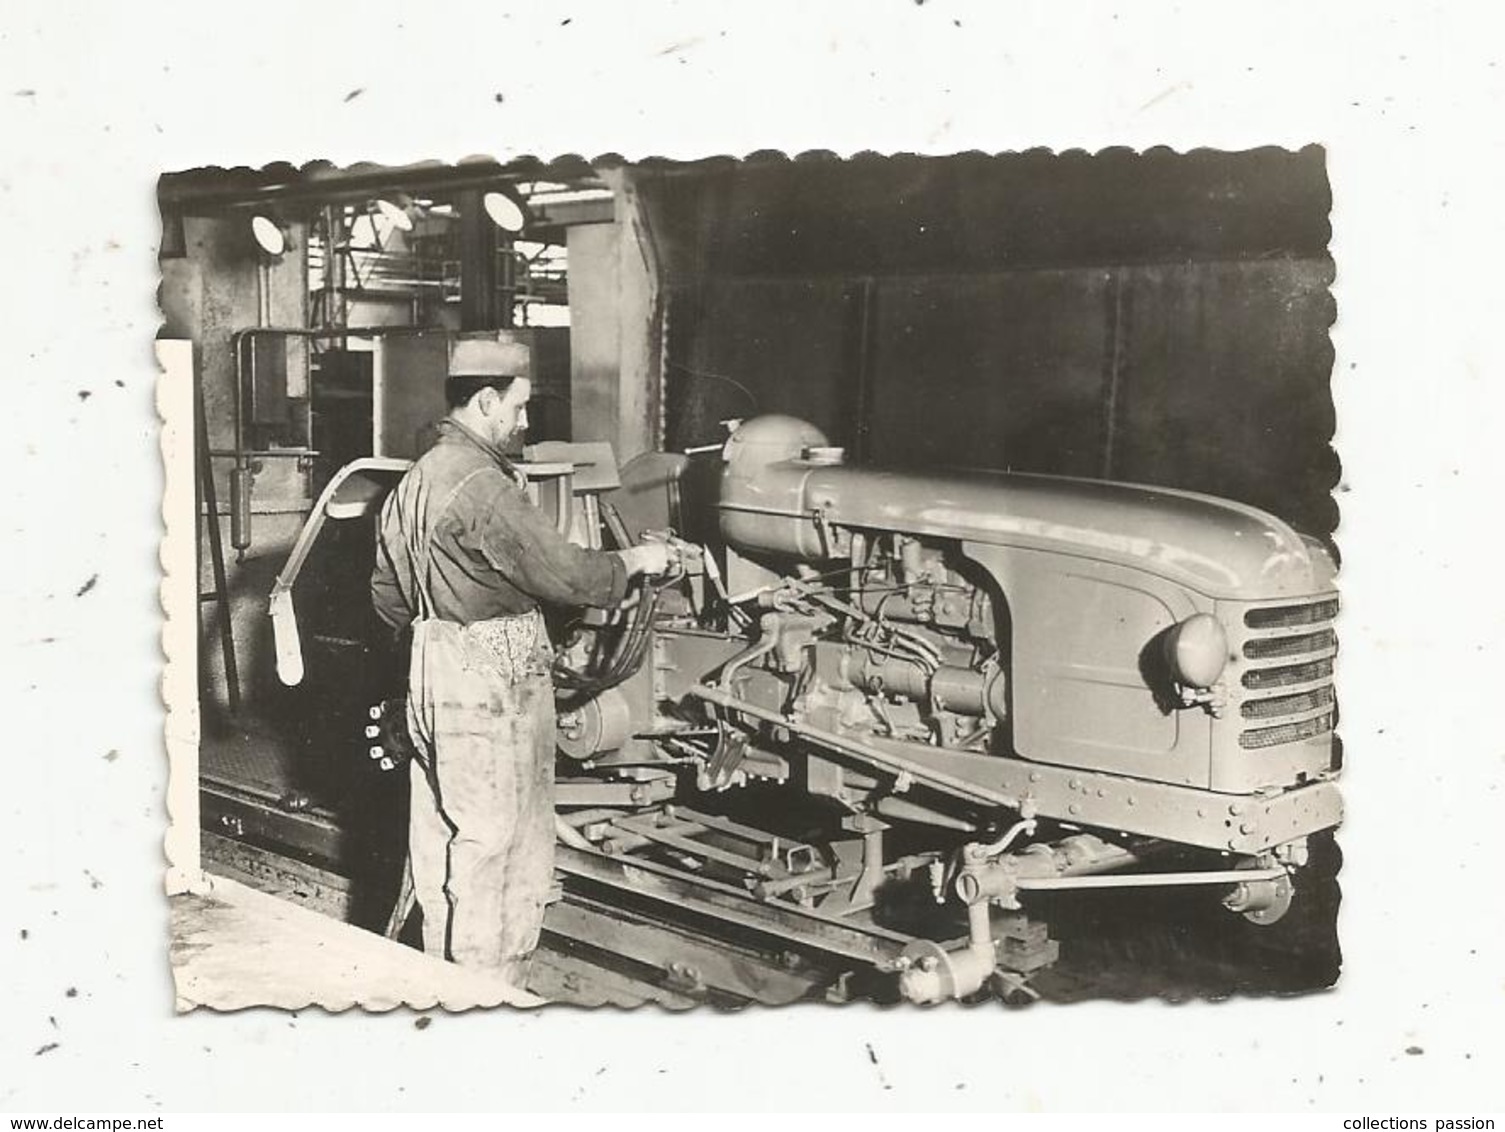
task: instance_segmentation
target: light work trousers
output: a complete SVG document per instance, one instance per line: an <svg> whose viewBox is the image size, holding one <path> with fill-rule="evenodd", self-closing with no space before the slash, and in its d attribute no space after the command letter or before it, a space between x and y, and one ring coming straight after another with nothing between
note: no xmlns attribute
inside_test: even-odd
<svg viewBox="0 0 1505 1132"><path fill-rule="evenodd" d="M519 985L525 985L529 957L537 945L553 873L555 714L547 638L537 613L467 626L436 620L420 621L414 628L409 679L408 722L418 754L411 766L410 864L416 899L422 911L424 951L462 964L495 970Z"/></svg>

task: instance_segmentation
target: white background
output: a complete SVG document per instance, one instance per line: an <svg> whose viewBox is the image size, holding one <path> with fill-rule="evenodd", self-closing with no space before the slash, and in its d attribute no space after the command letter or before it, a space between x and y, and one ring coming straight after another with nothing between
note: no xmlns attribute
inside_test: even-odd
<svg viewBox="0 0 1505 1132"><path fill-rule="evenodd" d="M1501 899L1505 586L1498 539L1502 477L1502 38L1490 4L1093 4L873 0L865 4L553 4L546 7L258 3L219 15L210 4L9 4L0 25L0 353L5 713L0 953L6 996L0 1033L0 1111L582 1107L1332 1108L1354 1112L1501 1108L1505 989ZM1348 757L1343 981L1336 992L1287 1001L885 1011L812 1007L681 1018L652 1012L439 1015L421 1032L412 1014L172 1016L162 875L163 792L157 551L161 473L152 400L157 174L198 165L620 153L688 158L766 148L945 152L1035 147L1304 145L1329 146L1339 321L1334 331L1345 560L1340 683Z"/></svg>

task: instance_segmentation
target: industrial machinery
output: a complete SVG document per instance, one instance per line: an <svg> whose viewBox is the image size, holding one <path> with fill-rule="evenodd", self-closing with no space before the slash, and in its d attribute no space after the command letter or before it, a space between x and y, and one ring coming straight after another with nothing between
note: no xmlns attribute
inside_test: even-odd
<svg viewBox="0 0 1505 1132"><path fill-rule="evenodd" d="M787 416L761 416L733 428L713 487L696 457L650 453L616 472L602 446L550 445L534 454L534 473L565 531L590 546L668 536L679 550L677 570L645 587L628 608L559 625L559 860L564 896L545 921L549 933L657 970L669 991L780 1001L817 994L920 1002L1024 995L1058 950L1032 905L1046 892L1193 886L1256 925L1274 924L1301 897L1310 837L1338 825L1333 562L1323 548L1257 508L1182 491L1016 473L914 474L851 466L815 427ZM404 466L402 461L359 461L331 482L272 598L284 682L302 678L290 587L323 519L369 515ZM666 956L665 932L682 946Z"/></svg>

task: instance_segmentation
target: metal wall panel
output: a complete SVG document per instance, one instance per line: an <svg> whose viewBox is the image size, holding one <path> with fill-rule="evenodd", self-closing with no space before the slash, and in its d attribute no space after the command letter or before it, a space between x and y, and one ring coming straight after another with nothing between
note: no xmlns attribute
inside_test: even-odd
<svg viewBox="0 0 1505 1132"><path fill-rule="evenodd" d="M669 275L883 276L906 272L971 272L1013 268L1234 259L1277 254L1320 256L1328 243L1331 199L1322 148L1311 146L1295 152L1271 147L1241 152L1108 149L1096 154L1039 150L993 156L973 153L944 157L862 155L847 161L813 158L638 166L635 173L641 195L651 203L654 233Z"/></svg>
<svg viewBox="0 0 1505 1132"><path fill-rule="evenodd" d="M968 466L1084 476L1098 475L1103 437L1103 384L1111 331L1105 312L1107 275L1101 270L1039 271L885 281L878 286L874 386L870 401L871 455L881 462L907 466Z"/></svg>
<svg viewBox="0 0 1505 1132"><path fill-rule="evenodd" d="M1336 522L1330 341L1332 264L1325 251L1331 198L1320 147L1300 151L1032 153L945 159L823 156L639 168L638 189L650 207L671 294L668 358L670 444L680 447L719 440L718 419L775 410L809 418L861 461L913 466L968 465L1139 481L1219 494L1264 507L1311 534L1329 536Z"/></svg>
<svg viewBox="0 0 1505 1132"><path fill-rule="evenodd" d="M782 411L812 420L836 442L858 449L868 462L915 467L971 466L1144 482L1215 494L1254 504L1319 537L1330 536L1337 519L1330 492L1339 471L1332 448L1330 260L1275 259L858 279L705 279L673 289L669 354L670 444L680 448L721 439L720 418ZM864 288L873 290L866 347L862 327Z"/></svg>
<svg viewBox="0 0 1505 1132"><path fill-rule="evenodd" d="M1307 533L1326 538L1337 524L1337 510L1330 493L1338 478L1338 461L1330 446L1335 420L1329 385L1333 354L1328 332L1336 309L1328 288L1333 276L1332 262L1323 258L1143 266L1124 271L1116 442L1109 472L1115 478L1189 488L1246 502L1273 512Z"/></svg>
<svg viewBox="0 0 1505 1132"><path fill-rule="evenodd" d="M673 289L670 294L667 370L667 434L671 450L716 442L726 437L720 421L766 413L788 413L812 421L838 443L848 443L851 424L849 397L853 366L853 286L843 280L794 280L766 281L726 279Z"/></svg>
<svg viewBox="0 0 1505 1132"><path fill-rule="evenodd" d="M396 336L376 340L373 377L373 454L415 460L433 441L433 425L447 414L444 389L448 368L449 335L443 332Z"/></svg>

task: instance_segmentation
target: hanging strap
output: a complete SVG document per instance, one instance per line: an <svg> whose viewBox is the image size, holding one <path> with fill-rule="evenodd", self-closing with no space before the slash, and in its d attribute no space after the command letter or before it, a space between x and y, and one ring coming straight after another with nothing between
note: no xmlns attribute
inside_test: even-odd
<svg viewBox="0 0 1505 1132"><path fill-rule="evenodd" d="M414 579L416 595L419 607L417 621L434 620L434 607L430 590L433 540L439 524L456 498L471 480L489 469L482 467L474 470L461 479L446 496L438 508L432 511L426 529L417 531L410 528L406 533L407 550L414 565Z"/></svg>

